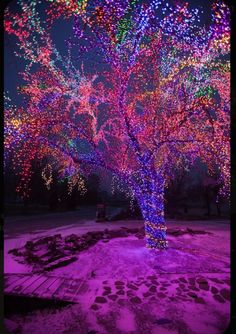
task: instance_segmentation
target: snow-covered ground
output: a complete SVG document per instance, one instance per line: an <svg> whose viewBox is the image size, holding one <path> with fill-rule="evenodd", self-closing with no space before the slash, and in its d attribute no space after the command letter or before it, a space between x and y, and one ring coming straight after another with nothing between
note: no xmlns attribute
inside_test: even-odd
<svg viewBox="0 0 236 334"><path fill-rule="evenodd" d="M78 254L78 260L64 267L52 270L53 275L84 279L84 287L80 303L56 310L35 311L26 316L16 315L11 319L22 326L22 334L36 333L109 334L121 334L125 333L142 334L207 334L221 334L228 327L230 314L229 290L230 266L230 240L229 221L196 221L192 222L182 221L169 221L166 226L182 228L190 227L194 230L204 230L211 234L168 236L169 246L168 250L160 252L146 249L145 240L137 238L133 235L125 238L115 238L107 242L100 241L85 251ZM5 256L4 269L5 273L13 272L17 273L30 272L31 268L16 262L8 250L21 247L28 241L43 236L59 233L64 236L74 233L80 235L90 231L128 227L142 227L142 221L127 221L96 223L92 220L76 220L71 213L56 221L56 216L36 218L37 224L33 225L34 221L28 218L27 227L31 221L31 230L27 233L23 226L25 220L21 218L22 227L17 230L12 227L20 222L16 217L14 222L9 218L5 223Z"/></svg>

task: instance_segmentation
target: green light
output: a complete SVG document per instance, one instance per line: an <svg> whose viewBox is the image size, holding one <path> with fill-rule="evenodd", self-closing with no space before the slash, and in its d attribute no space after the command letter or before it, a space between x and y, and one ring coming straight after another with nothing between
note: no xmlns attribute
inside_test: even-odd
<svg viewBox="0 0 236 334"><path fill-rule="evenodd" d="M207 96L211 97L214 93L214 91L211 86L207 86L207 87L202 88L197 91L195 95L195 97L200 98L198 97Z"/></svg>
<svg viewBox="0 0 236 334"><path fill-rule="evenodd" d="M131 27L131 22L130 18L125 18L121 19L117 30L117 34L116 37L119 44L121 44L125 38L127 33Z"/></svg>

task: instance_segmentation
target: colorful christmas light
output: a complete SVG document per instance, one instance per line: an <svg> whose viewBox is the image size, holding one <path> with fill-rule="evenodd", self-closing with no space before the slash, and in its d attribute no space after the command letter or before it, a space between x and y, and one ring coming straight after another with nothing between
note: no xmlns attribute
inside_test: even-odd
<svg viewBox="0 0 236 334"><path fill-rule="evenodd" d="M229 8L219 0L212 6L212 24L208 27L200 25L199 9L189 9L187 3L173 5L161 0L145 1L131 0L93 0L89 1L65 0L49 0L47 25L41 21L36 9L38 1L19 1L22 13L5 12L5 31L18 37L19 51L16 55L25 59L27 66L22 76L26 84L18 89L26 103L19 107L11 105L9 98L5 98L5 149L14 154L13 163L21 168L21 182L17 189L24 197L29 195L29 180L31 176L31 161L46 158L47 162L42 174L48 187L52 181L52 169L57 169L62 177L68 178L68 192L77 185L81 191L85 191L82 175L86 175L91 168L108 170L126 185L127 193L138 202L144 218L147 243L149 248L162 249L167 247L164 213L164 189L178 168L187 169L199 156L213 174L218 167L221 193L227 196L229 192L230 172L229 115L230 69L227 57L230 47ZM74 17L73 36L67 43L69 49L67 58L60 56L50 36L50 28L56 20ZM94 57L86 71L80 59L77 67L72 56L72 49L78 51L78 59L93 53ZM108 64L104 69L98 65L104 62Z"/></svg>

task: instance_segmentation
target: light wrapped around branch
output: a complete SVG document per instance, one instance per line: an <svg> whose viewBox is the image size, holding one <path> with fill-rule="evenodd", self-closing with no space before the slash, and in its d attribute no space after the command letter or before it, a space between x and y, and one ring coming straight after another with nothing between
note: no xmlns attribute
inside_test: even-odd
<svg viewBox="0 0 236 334"><path fill-rule="evenodd" d="M50 185L51 185L53 181L52 170L52 166L49 164L47 164L42 171L41 175L48 190L50 190Z"/></svg>
<svg viewBox="0 0 236 334"><path fill-rule="evenodd" d="M160 249L164 250L162 249L167 249L168 245L168 241L167 240L163 240L158 238L155 238L151 235L148 234L146 235L148 239L147 238L147 243L146 247L152 249L156 249L156 250Z"/></svg>
<svg viewBox="0 0 236 334"><path fill-rule="evenodd" d="M166 225L162 224L156 224L149 222L146 221L145 224L149 226L151 228L156 230L157 229L161 230L162 231L166 232L167 228Z"/></svg>
<svg viewBox="0 0 236 334"><path fill-rule="evenodd" d="M148 221L145 221L146 238L147 242L147 247L153 249L166 249L168 246L168 241L166 241L166 234L167 226L166 228L165 224L155 224Z"/></svg>

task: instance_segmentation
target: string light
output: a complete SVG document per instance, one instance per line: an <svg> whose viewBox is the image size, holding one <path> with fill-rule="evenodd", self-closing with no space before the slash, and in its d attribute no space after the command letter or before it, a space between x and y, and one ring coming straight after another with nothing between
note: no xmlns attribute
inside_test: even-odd
<svg viewBox="0 0 236 334"><path fill-rule="evenodd" d="M21 180L16 190L24 196L29 196L32 173L31 163L36 159L50 159L50 164L43 169L42 176L48 188L52 181L52 166L59 171L60 177L68 179L68 194L76 186L82 193L86 192L83 177L92 170L109 170L114 176L112 182L112 192L115 188L126 193L132 208L135 198L141 209L145 224L147 247L154 249L163 249L167 247L164 213L164 189L175 174L176 170L189 167L199 156L213 174L216 169L219 175L220 194L228 197L230 185L230 111L230 66L227 58L230 48L229 9L221 0L212 5L212 22L209 28L200 24L200 12L197 8L190 9L187 3L172 5L163 0L142 1L134 0L94 0L48 0L47 20L43 23L36 8L41 2L20 0L21 13L13 13L6 9L4 24L6 32L18 38L17 56L23 58L27 64L25 70L21 74L25 84L17 88L25 100L21 106L14 106L5 93L5 157L13 155L13 165L20 167L19 173ZM62 57L51 39L50 30L56 19L74 17L73 30L74 36L67 41L68 57ZM78 50L79 59L92 53L93 58L90 65L75 67L72 49ZM102 62L106 62L108 66L97 66Z"/></svg>
<svg viewBox="0 0 236 334"><path fill-rule="evenodd" d="M48 190L50 190L50 185L51 185L53 181L52 170L52 166L49 164L47 164L43 169L41 174L42 178L43 179Z"/></svg>

